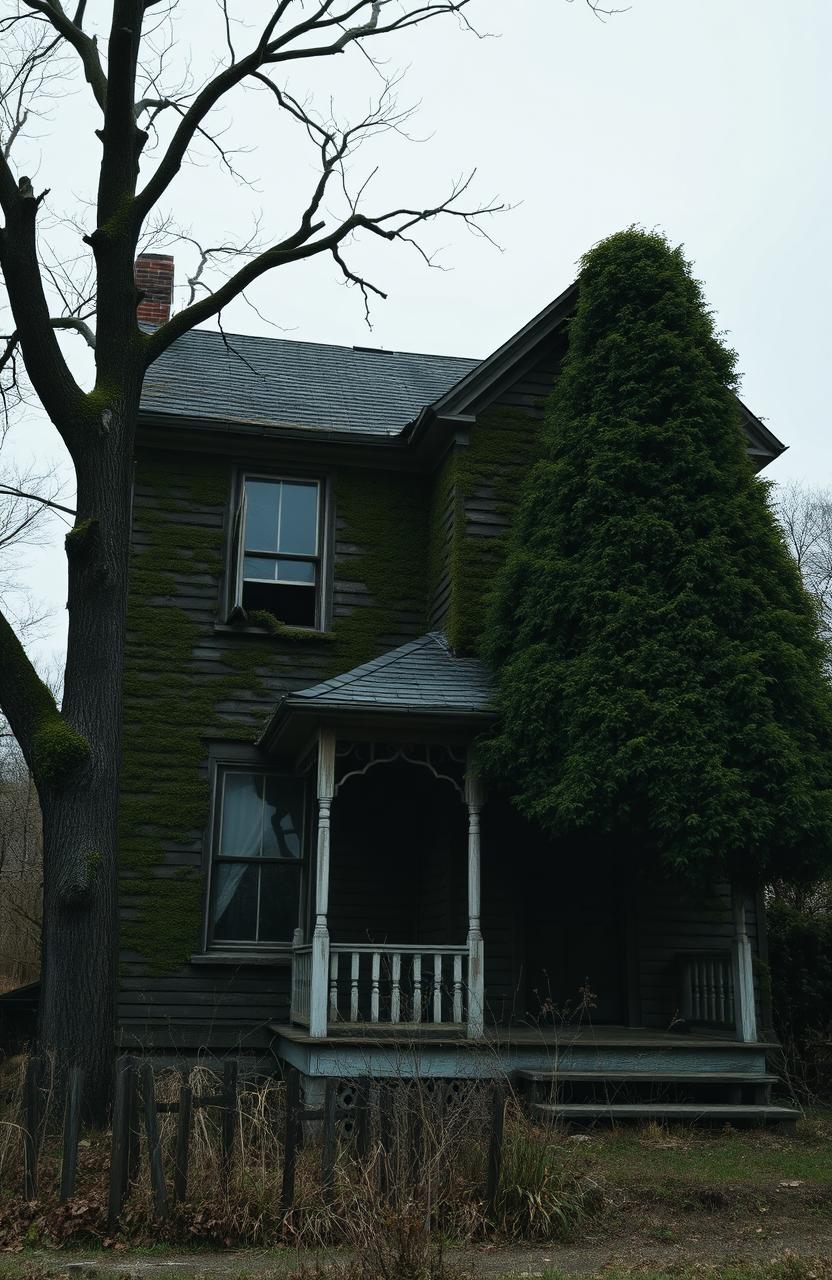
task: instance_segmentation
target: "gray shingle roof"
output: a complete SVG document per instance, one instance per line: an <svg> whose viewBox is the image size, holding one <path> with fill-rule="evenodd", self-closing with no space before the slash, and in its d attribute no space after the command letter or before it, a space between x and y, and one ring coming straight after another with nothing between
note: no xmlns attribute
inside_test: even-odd
<svg viewBox="0 0 832 1280"><path fill-rule="evenodd" d="M285 707L314 705L321 708L388 709L422 712L448 711L486 713L493 709L494 688L490 673L478 659L454 657L442 632L429 633L348 672L306 689L290 694L284 703Z"/></svg>
<svg viewBox="0 0 832 1280"><path fill-rule="evenodd" d="M245 335L227 335L227 345L220 333L197 328L177 340L147 371L140 408L145 412L203 419L389 435L401 430L480 362L472 359L345 347Z"/></svg>

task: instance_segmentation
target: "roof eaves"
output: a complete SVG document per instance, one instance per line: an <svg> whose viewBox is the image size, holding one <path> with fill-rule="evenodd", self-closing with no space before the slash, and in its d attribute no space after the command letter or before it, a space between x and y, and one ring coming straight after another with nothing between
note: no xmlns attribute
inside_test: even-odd
<svg viewBox="0 0 832 1280"><path fill-rule="evenodd" d="M353 701L325 702L310 699L293 701L290 694L276 708L254 746L268 752L282 734L284 729L297 718L308 724L318 721L353 719L362 720L376 717L406 719L410 721L449 722L473 725L487 725L495 719L497 712L489 707L459 706L445 704L418 706L370 701L357 703Z"/></svg>
<svg viewBox="0 0 832 1280"><path fill-rule="evenodd" d="M174 427L178 430L191 431L202 431L209 430L217 434L257 436L270 439L294 440L301 439L311 442L326 444L361 444L378 447L401 447L403 428L393 432L372 432L319 427L308 425L274 424L258 420L227 418L215 419L199 416L164 413L143 407L139 412L138 420L140 428L151 429L164 429Z"/></svg>
<svg viewBox="0 0 832 1280"><path fill-rule="evenodd" d="M762 450L751 452L759 452L773 459L781 455L788 448L765 424L760 418L755 415L737 395L736 399L747 427L754 433L758 435L766 448Z"/></svg>
<svg viewBox="0 0 832 1280"><path fill-rule="evenodd" d="M571 313L577 300L579 282L575 281L501 346L434 403L432 407L437 416L454 416L465 413L472 402L487 392L488 388L498 381L525 352L542 341L548 333L557 328Z"/></svg>

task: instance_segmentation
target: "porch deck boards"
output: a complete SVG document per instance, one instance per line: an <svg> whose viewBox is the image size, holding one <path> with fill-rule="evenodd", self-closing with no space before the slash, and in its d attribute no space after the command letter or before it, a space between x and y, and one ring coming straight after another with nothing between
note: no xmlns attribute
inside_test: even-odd
<svg viewBox="0 0 832 1280"><path fill-rule="evenodd" d="M268 1027L271 1032L294 1044L313 1047L334 1046L364 1048L370 1044L381 1047L407 1046L415 1043L427 1047L481 1050L491 1048L523 1047L560 1048L575 1046L598 1048L669 1049L723 1048L757 1053L779 1047L775 1041L740 1042L732 1036L704 1029L682 1033L656 1031L655 1029L612 1025L551 1028L512 1026L486 1027L483 1039L468 1039L464 1028L428 1023L387 1025L368 1023L351 1023L331 1026L326 1037L313 1037L301 1026L273 1023Z"/></svg>

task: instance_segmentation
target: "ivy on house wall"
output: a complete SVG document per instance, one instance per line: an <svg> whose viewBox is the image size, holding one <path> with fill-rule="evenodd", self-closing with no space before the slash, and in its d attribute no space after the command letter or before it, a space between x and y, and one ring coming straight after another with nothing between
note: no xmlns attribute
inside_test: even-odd
<svg viewBox="0 0 832 1280"><path fill-rule="evenodd" d="M231 471L223 460L204 462L191 458L143 462L138 471L124 685L125 721L120 814L120 854L123 949L140 957L147 972L158 975L176 970L200 947L204 904L201 846L211 816L207 766L209 740L255 742L281 691L350 669L423 629L426 573L425 559L426 505L423 479L364 471L344 473L335 484L339 540L349 551L336 559L336 579L356 584L355 604L338 608L331 635L311 634L259 616L264 633L215 636Z"/></svg>
<svg viewBox="0 0 832 1280"><path fill-rule="evenodd" d="M343 470L335 480L336 541L341 550L335 563L336 594L345 602L348 595L342 589L348 584L359 589L352 605L343 604L334 622L335 636L330 665L332 674L342 673L425 631L426 624L428 489L424 476L363 470Z"/></svg>
<svg viewBox="0 0 832 1280"><path fill-rule="evenodd" d="M486 606L497 570L505 556L505 543L514 510L517 489L526 470L540 456L540 422L521 410L498 406L480 415L470 434L469 443L453 448L438 474L432 497L430 546L430 583L434 598L444 574L448 575L450 588L444 626L453 649L460 654L476 652L483 627Z"/></svg>
<svg viewBox="0 0 832 1280"><path fill-rule="evenodd" d="M219 647L214 637L223 554L224 518L230 482L229 466L220 460L205 463L189 458L139 468L136 488L154 495L136 504L128 613L128 639L124 683L125 719L120 816L120 871L125 919L122 928L123 949L140 955L149 972L159 974L179 968L200 945L203 906L202 841L211 810L206 768L209 738L254 742L281 686L295 637L232 635ZM254 704L248 712L228 704L242 697Z"/></svg>
<svg viewBox="0 0 832 1280"><path fill-rule="evenodd" d="M462 651L473 649L481 624L483 601L502 551L503 537L479 537L467 514L470 501L485 498L496 516L508 523L517 476L534 453L539 424L520 412L502 410L486 416L473 430L470 445L452 452L436 477L365 469L340 470L334 482L336 537L334 614L329 634L311 634L263 614L255 619L263 633L216 635L231 475L229 462L148 454L138 468L124 685L125 721L120 818L120 855L124 950L139 957L147 973L159 975L177 970L200 948L204 905L203 840L211 816L207 765L209 740L255 742L282 689L301 687L348 670L428 629L427 593L443 563L450 573L451 599L447 626L453 644ZM452 507L450 525L437 520L438 504Z"/></svg>

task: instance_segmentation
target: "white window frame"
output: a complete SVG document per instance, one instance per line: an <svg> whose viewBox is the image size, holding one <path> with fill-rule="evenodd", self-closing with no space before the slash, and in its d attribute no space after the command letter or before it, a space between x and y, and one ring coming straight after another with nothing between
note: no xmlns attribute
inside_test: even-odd
<svg viewBox="0 0 832 1280"><path fill-rule="evenodd" d="M251 553L266 559L284 559L315 564L315 582L307 588L314 593L314 620L311 626L304 628L311 631L323 629L324 611L324 588L326 533L326 481L320 477L282 472L266 472L245 469L240 471L238 478L238 496L232 529L230 567L232 578L232 589L229 612L232 620L246 618L246 612L243 605L243 590L245 581L258 581L277 586L303 587L307 584L293 582L281 583L272 579L246 579L244 575L245 545L245 531L247 508L246 482L252 480L276 484L288 483L314 486L316 490L317 508L316 531L316 547L314 556L286 552L264 553Z"/></svg>

